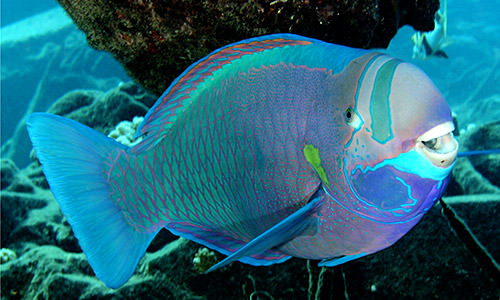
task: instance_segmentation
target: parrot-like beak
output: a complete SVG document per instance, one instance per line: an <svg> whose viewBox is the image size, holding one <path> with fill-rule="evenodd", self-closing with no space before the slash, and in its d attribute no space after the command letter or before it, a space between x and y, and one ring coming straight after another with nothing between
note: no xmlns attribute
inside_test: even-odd
<svg viewBox="0 0 500 300"><path fill-rule="evenodd" d="M452 122L446 122L435 127L426 132L416 140L415 147L416 151L424 156L437 167L446 168L453 164L457 156L458 148L458 143L455 139L452 132L454 130L454 126Z"/></svg>

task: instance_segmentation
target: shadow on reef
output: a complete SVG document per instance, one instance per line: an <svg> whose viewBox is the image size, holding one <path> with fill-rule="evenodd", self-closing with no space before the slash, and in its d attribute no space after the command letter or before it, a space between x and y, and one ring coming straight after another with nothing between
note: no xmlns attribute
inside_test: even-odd
<svg viewBox="0 0 500 300"><path fill-rule="evenodd" d="M500 259L500 194L491 189L468 189L469 185L486 185L497 189L495 177L489 177L487 169L498 165L499 155L490 155L483 158L486 162L471 162L466 158L461 158L471 169L457 168L444 201L460 218L477 241L492 258L486 262L459 228L449 226L456 221L443 213L443 207L438 203L427 213L419 224L392 247L336 268L319 268L314 261L292 259L284 263L267 267L252 267L238 262L209 274L201 274L203 259L223 259L221 255L202 250L200 245L174 236L165 229L156 237L131 279L122 287L115 290L107 288L95 277L70 228L51 193L37 160L21 171L9 160L1 160L1 198L2 240L1 289L2 299L279 299L427 299L432 298L455 299L498 299L500 282L494 260ZM144 114L155 99L136 84L127 83L105 93L87 90L79 90L68 93L58 100L48 111L70 117L93 127L107 134L120 122ZM500 143L498 122L485 125L460 137L461 143L470 149L478 149L479 145ZM473 176L477 177L473 183L466 181ZM472 194L476 192L489 194Z"/></svg>
<svg viewBox="0 0 500 300"><path fill-rule="evenodd" d="M273 33L294 33L352 47L365 48L385 48L401 26L410 24L415 30L428 31L434 28L434 16L439 7L439 0L409 1L373 0L349 1L313 1L291 0L287 1L257 0L240 1L218 0L201 1L195 0L169 1L141 1L58 0L80 29L84 31L91 47L109 52L127 69L130 75L150 92L159 95L167 88L171 81L193 62L221 46L250 37Z"/></svg>

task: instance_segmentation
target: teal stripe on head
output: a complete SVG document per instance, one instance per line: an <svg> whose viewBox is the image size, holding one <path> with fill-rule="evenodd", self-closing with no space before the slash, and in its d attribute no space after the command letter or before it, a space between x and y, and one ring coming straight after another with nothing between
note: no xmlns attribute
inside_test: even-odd
<svg viewBox="0 0 500 300"><path fill-rule="evenodd" d="M358 80L355 95L355 105L354 109L357 110L358 99L360 92L361 88L363 84L362 84L365 78L365 76L368 70L371 66L379 57L383 56L383 54L374 54L367 63L362 72Z"/></svg>
<svg viewBox="0 0 500 300"><path fill-rule="evenodd" d="M370 103L370 112L372 121L371 123L372 135L375 140L383 144L390 140L393 136L391 124L390 102L389 98L391 90L391 85L395 70L402 61L398 59L391 59L382 65L376 75Z"/></svg>
<svg viewBox="0 0 500 300"><path fill-rule="evenodd" d="M355 112L364 124L364 122L363 118L357 113L358 109L358 100L360 92L361 89L367 72L372 65L379 57L383 56L383 54L373 54L373 55L369 60L364 67L362 72L361 73L357 82L356 93L355 91L354 100L354 108ZM355 135L359 130L362 127L355 129L351 136L349 140L344 147L345 148L349 147L352 142Z"/></svg>

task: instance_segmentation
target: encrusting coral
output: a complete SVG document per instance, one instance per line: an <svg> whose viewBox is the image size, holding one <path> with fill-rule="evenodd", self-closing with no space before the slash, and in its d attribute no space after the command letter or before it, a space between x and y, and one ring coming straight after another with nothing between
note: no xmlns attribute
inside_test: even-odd
<svg viewBox="0 0 500 300"><path fill-rule="evenodd" d="M107 136L114 139L118 142L124 145L131 147L135 145L141 141L143 137L134 138L137 129L141 122L143 121L144 117L139 117L135 116L132 121L121 121Z"/></svg>
<svg viewBox="0 0 500 300"><path fill-rule="evenodd" d="M1 248L0 251L0 263L2 264L8 262L17 258L17 257L16 253L12 250L7 248Z"/></svg>
<svg viewBox="0 0 500 300"><path fill-rule="evenodd" d="M203 247L204 248L199 248L193 259L193 264L194 268L197 272L202 273L206 272L209 268L216 264L218 261L217 257L214 251L212 251L207 248Z"/></svg>

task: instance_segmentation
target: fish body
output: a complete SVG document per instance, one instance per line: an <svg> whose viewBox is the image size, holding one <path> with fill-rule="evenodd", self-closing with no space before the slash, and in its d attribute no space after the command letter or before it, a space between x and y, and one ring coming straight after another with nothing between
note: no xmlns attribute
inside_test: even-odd
<svg viewBox="0 0 500 300"><path fill-rule="evenodd" d="M313 259L322 259L321 265L332 266L378 251L391 245L413 227L444 191L454 162L458 145L451 134L453 128L450 110L442 96L425 74L416 67L384 54L341 46L290 34L277 34L241 41L219 49L195 63L176 79L147 114L137 133L145 139L130 149L76 122L49 114L33 114L28 121L28 130L50 186L97 276L111 287L118 287L128 280L152 239L161 228L209 247L229 256L211 269L218 268L235 260L255 265L267 265L284 261L292 256Z"/></svg>

